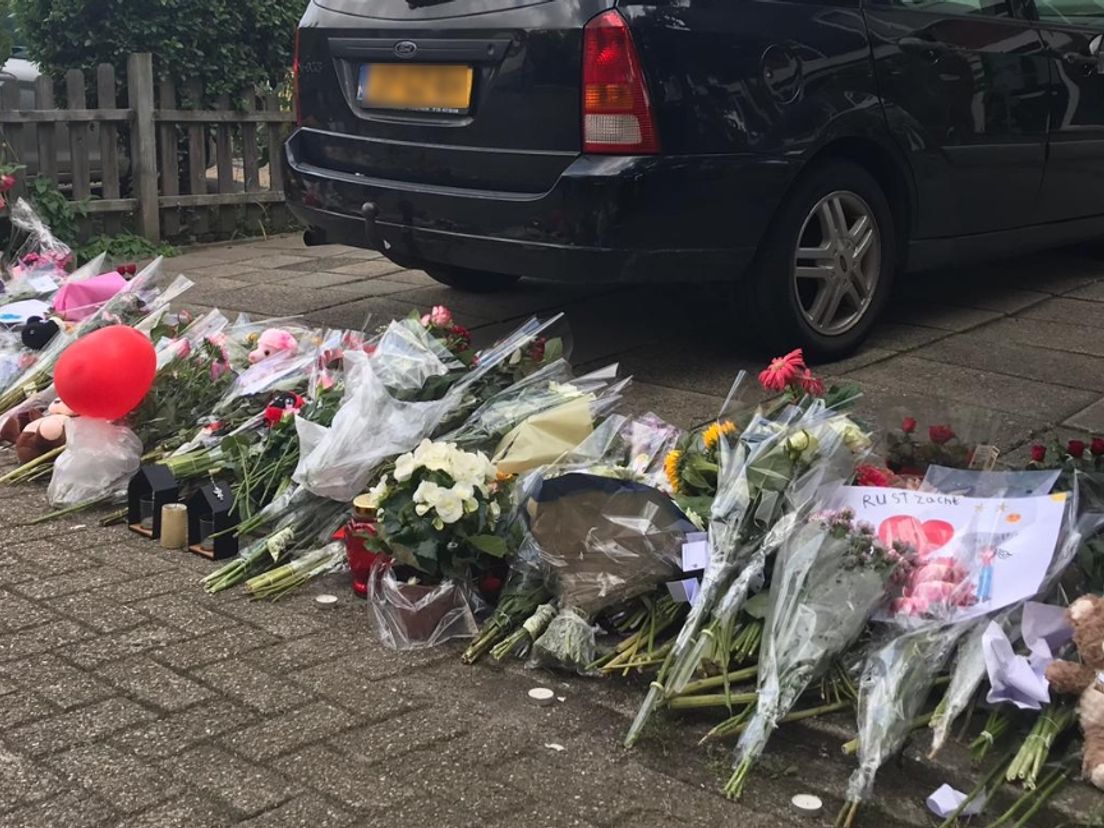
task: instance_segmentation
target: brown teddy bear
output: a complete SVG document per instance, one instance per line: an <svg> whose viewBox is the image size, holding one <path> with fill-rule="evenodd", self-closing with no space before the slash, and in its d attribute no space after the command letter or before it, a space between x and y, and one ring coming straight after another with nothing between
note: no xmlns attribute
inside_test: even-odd
<svg viewBox="0 0 1104 828"><path fill-rule="evenodd" d="M20 406L18 411L9 414L0 421L0 444L15 444L23 430L29 423L42 417L45 413L45 407L37 406Z"/></svg>
<svg viewBox="0 0 1104 828"><path fill-rule="evenodd" d="M1068 616L1074 631L1073 640L1082 661L1078 662L1056 660L1048 666L1046 673L1051 689L1060 694L1079 695L1078 714L1084 738L1083 753L1083 775L1097 787L1104 790L1104 597L1088 595L1075 601L1068 609Z"/></svg>
<svg viewBox="0 0 1104 828"><path fill-rule="evenodd" d="M59 399L55 399L49 406L45 415L30 422L25 426L15 441L15 451L18 462L23 465L54 449L64 446L66 441L65 423L76 414Z"/></svg>

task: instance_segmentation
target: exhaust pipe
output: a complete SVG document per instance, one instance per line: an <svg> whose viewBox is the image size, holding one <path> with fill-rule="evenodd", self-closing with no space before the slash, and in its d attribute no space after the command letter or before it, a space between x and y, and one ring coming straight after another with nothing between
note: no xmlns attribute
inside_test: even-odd
<svg viewBox="0 0 1104 828"><path fill-rule="evenodd" d="M303 239L305 246L309 247L318 246L326 244L326 236L324 231L318 228L310 228L303 232Z"/></svg>

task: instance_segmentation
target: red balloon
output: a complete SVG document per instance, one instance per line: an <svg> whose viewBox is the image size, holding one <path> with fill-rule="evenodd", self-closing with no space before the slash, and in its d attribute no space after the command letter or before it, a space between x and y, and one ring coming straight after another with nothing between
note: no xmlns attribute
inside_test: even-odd
<svg viewBox="0 0 1104 828"><path fill-rule="evenodd" d="M152 385L156 372L156 352L150 340L141 333L126 325L114 325L91 333L77 340L62 353L55 367L54 382L57 393L63 402L77 414L111 420L122 418L139 405Z"/></svg>

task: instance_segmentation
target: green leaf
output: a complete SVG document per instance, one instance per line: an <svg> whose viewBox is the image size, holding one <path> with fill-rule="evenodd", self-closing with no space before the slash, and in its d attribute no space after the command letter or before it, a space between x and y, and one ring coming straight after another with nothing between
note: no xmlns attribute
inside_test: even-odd
<svg viewBox="0 0 1104 828"><path fill-rule="evenodd" d="M499 558L504 557L508 552L508 547L504 538L496 535L477 535L467 538L469 544L481 552Z"/></svg>

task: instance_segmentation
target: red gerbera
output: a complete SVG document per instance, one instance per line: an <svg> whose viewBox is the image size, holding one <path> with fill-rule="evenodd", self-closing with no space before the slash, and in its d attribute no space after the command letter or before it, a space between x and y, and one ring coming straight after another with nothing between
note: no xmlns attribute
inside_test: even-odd
<svg viewBox="0 0 1104 828"><path fill-rule="evenodd" d="M823 397L825 393L825 386L823 380L817 377L806 367L799 377L799 381L803 391L808 394L815 397Z"/></svg>
<svg viewBox="0 0 1104 828"><path fill-rule="evenodd" d="M891 478L888 471L879 467L871 465L861 465L856 468L855 482L857 486L863 486L886 487L891 484Z"/></svg>
<svg viewBox="0 0 1104 828"><path fill-rule="evenodd" d="M792 351L784 356L773 358L767 368L759 374L759 380L763 388L768 391L777 392L784 391L799 375L803 371L807 370L804 361L803 352L800 348Z"/></svg>

